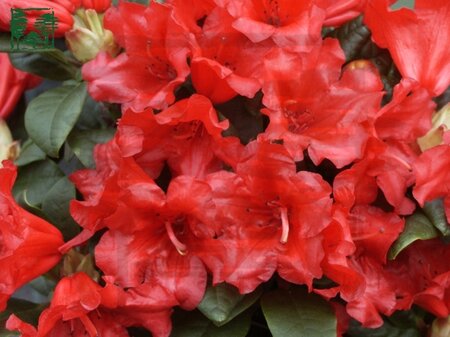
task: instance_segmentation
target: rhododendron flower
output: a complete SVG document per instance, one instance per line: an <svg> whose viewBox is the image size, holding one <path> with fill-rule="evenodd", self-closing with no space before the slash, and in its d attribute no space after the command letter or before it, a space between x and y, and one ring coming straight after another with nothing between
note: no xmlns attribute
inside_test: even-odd
<svg viewBox="0 0 450 337"><path fill-rule="evenodd" d="M12 188L17 174L15 166L10 161L3 161L4 168L0 168L0 265L2 272L2 277L0 281L0 311L5 310L7 300L18 288L47 271L57 264L61 257L58 248L63 242L61 233L49 223L21 208L15 201L11 193Z"/></svg>
<svg viewBox="0 0 450 337"><path fill-rule="evenodd" d="M0 118L6 119L14 109L24 91L24 90L32 88L40 83L40 78L36 76L21 71L13 67L10 61L7 53L0 53Z"/></svg>
<svg viewBox="0 0 450 337"><path fill-rule="evenodd" d="M357 248L354 254L348 261L351 267L363 278L364 282L361 294L361 289L355 288L356 296L344 292L340 294L348 303L346 308L348 313L362 323L365 327L379 327L383 322L380 313L387 315L392 314L396 309L396 286L389 281L388 273L384 269L387 253L391 245L397 238L404 226L404 220L394 213L387 213L378 208L369 206L356 206L348 214L348 221L350 228L352 239L355 243Z"/></svg>
<svg viewBox="0 0 450 337"><path fill-rule="evenodd" d="M414 182L414 175L412 171L412 164L416 158L416 154L406 145L401 143L384 143L372 137L368 142L364 156L361 160L357 161L353 166L339 173L334 180L333 185L333 193L336 200L349 208L356 204L363 205L370 204L376 200L379 187L383 193L386 199L395 209L400 214L411 214L415 208L414 202L405 195L407 188L411 186Z"/></svg>
<svg viewBox="0 0 450 337"><path fill-rule="evenodd" d="M399 310L405 310L410 308L413 303L418 305L430 312L439 317L447 317L450 313L450 259L450 250L448 246L439 239L420 241L419 240L400 253L398 257L388 265L387 270L390 274L391 281L397 288L399 302L397 306Z"/></svg>
<svg viewBox="0 0 450 337"><path fill-rule="evenodd" d="M129 288L142 297L138 302L146 307L151 299L158 298L160 305L164 305L168 308L179 305L186 309L194 309L202 299L206 283L206 270L197 255L198 240L214 235L214 218L215 210L209 185L191 177L179 176L171 181L166 194L160 189L130 157L118 162L114 172L99 184L100 196L96 199L73 203L72 214L85 228L83 233L65 246L81 243L96 231L105 227L109 229L102 237L95 251L96 263L105 274L117 284L124 288ZM98 170L104 170L101 162L97 162ZM77 180L82 182L83 175L78 175ZM127 261L127 266L123 267L123 261Z"/></svg>
<svg viewBox="0 0 450 337"><path fill-rule="evenodd" d="M441 145L432 148L422 153L418 159L413 164L416 181L413 191L414 196L422 207L426 201L431 201L440 197L444 198L446 214L448 221L450 221L450 172L448 168L450 164L450 145Z"/></svg>
<svg viewBox="0 0 450 337"><path fill-rule="evenodd" d="M338 26L356 17L362 13L366 5L367 0L341 0L337 1L333 0L325 0L324 4L318 3L324 6L325 12L326 17L324 23L325 26Z"/></svg>
<svg viewBox="0 0 450 337"><path fill-rule="evenodd" d="M216 3L227 10L234 19L233 27L244 34L255 43L270 39L279 47L302 52L309 52L313 46L321 45L321 28L326 15L324 10L317 6L314 1L308 0L303 1L291 0L270 0L266 1L254 0L216 0Z"/></svg>
<svg viewBox="0 0 450 337"><path fill-rule="evenodd" d="M372 119L379 107L383 95L381 82L371 68L347 68L341 78L341 67L344 62L344 56L337 40L327 39L321 47L313 50L308 54L296 54L277 49L266 57L266 74L263 85L263 103L269 108L261 111L270 117L270 123L264 134L258 137L265 139L282 139L284 144L295 160L303 160L303 152L306 148L312 160L317 166L324 158L331 160L338 168L345 166L363 155L363 148L368 137L367 122ZM354 71L362 75L367 71L366 82L352 75Z"/></svg>
<svg viewBox="0 0 450 337"><path fill-rule="evenodd" d="M189 74L187 59L192 38L182 24L175 20L170 6L154 2L148 7L138 4L126 2L121 2L117 8L113 7L105 13L104 22L104 27L112 32L119 45L125 48L125 52L114 58L104 53L100 53L96 58L83 66L83 78L87 81L90 94L97 100L120 103L139 111L149 107L161 109L166 107L175 100L174 90L182 83Z"/></svg>
<svg viewBox="0 0 450 337"><path fill-rule="evenodd" d="M211 174L207 179L213 190L213 198L217 206L218 216L217 220L221 225L220 233L217 238L206 239L202 242L205 248L202 252L202 258L212 272L214 284L224 282L233 284L243 293L252 292L260 283L269 279L275 271L283 278L291 282L305 284L311 287L313 278L319 278L323 275L320 264L324 254L322 246L323 237L321 233L329 224L331 208L330 188L318 175L307 172L296 173L294 162L282 146L278 145L252 143L249 147L249 157L237 165L236 174L223 171Z"/></svg>
<svg viewBox="0 0 450 337"><path fill-rule="evenodd" d="M217 113L211 103L206 97L194 94L189 99L181 100L162 112L155 114L149 110L137 114L131 110L125 111L118 128L117 141L124 156L134 156L141 167L154 179L158 177L165 162L169 165L173 176L181 174L188 175L200 178L223 167L223 162L233 167L236 163L242 148L239 141L236 137L222 137L222 132L228 128L229 124L227 120L219 121Z"/></svg>
<svg viewBox="0 0 450 337"><path fill-rule="evenodd" d="M217 7L206 19L202 28L202 32L198 39L199 46L194 49L194 54L191 63L191 72L192 82L197 92L208 97L215 103L224 103L238 94L252 98L261 86L260 81L264 55L268 52L270 46L266 43L253 43L244 35L232 27L233 18L224 10Z"/></svg>
<svg viewBox="0 0 450 337"><path fill-rule="evenodd" d="M54 32L55 37L59 37L64 36L64 33L70 30L73 24L73 19L72 15L76 8L75 4L70 0L2 0L0 3L0 30L5 31L10 31L11 8L50 8L53 10L58 23ZM27 11L27 29L32 29L37 17L41 15L43 11Z"/></svg>
<svg viewBox="0 0 450 337"><path fill-rule="evenodd" d="M371 30L374 41L381 47L388 49L396 65L403 77L416 80L434 96L438 96L445 91L450 84L450 51L447 47L450 43L450 22L449 18L450 8L450 2L446 0L416 0L414 10L405 8L394 11L389 8L390 0L370 0L365 12L365 21Z"/></svg>
<svg viewBox="0 0 450 337"><path fill-rule="evenodd" d="M382 108L376 115L375 128L377 137L384 140L395 140L410 143L414 142L417 138L425 134L431 128L431 116L436 105L429 94L426 89L420 87L417 82L407 79L402 79L400 83L394 87L393 97L391 101Z"/></svg>
<svg viewBox="0 0 450 337"><path fill-rule="evenodd" d="M144 326L154 333L158 337L167 337L170 330L170 311L164 310L155 313L135 311L133 316L123 307L126 303L126 294L118 288L109 283L103 288L83 273L78 273L64 278L56 286L50 306L41 313L37 329L33 326L20 320L17 316L11 315L6 324L7 330L19 330L22 337L49 337L53 336L64 337L82 337L86 336L93 337L99 336L106 337L129 337L126 327L133 326Z"/></svg>

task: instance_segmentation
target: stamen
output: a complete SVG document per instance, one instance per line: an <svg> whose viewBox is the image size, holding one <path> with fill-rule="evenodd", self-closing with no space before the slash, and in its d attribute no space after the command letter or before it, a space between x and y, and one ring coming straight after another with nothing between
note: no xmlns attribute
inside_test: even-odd
<svg viewBox="0 0 450 337"><path fill-rule="evenodd" d="M80 318L81 321L84 326L90 337L98 337L98 333L96 328L92 322L87 315L82 315Z"/></svg>
<svg viewBox="0 0 450 337"><path fill-rule="evenodd" d="M166 221L165 223L165 227L170 240L177 250L180 255L186 255L187 251L187 246L179 241L176 236L173 230L172 225L170 221Z"/></svg>
<svg viewBox="0 0 450 337"><path fill-rule="evenodd" d="M286 207L283 207L279 210L281 210L281 216L282 228L282 232L280 240L280 243L284 244L287 243L288 238L289 234L289 222L288 218L287 209Z"/></svg>

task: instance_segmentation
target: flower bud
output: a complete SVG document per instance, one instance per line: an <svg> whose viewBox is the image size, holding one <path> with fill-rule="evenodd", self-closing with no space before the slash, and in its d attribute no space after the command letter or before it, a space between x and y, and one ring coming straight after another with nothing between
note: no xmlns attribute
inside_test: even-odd
<svg viewBox="0 0 450 337"><path fill-rule="evenodd" d="M450 103L449 103L432 116L432 127L425 136L418 138L417 141L422 152L426 150L435 146L443 144L444 140L444 133L450 129Z"/></svg>
<svg viewBox="0 0 450 337"><path fill-rule="evenodd" d="M450 336L450 316L446 318L439 318L435 319L432 325L429 337L446 337Z"/></svg>
<svg viewBox="0 0 450 337"><path fill-rule="evenodd" d="M3 119L0 119L0 167L2 167L1 161L6 160L15 160L18 156L20 152L20 147L19 143L13 140L11 133L6 123Z"/></svg>
<svg viewBox="0 0 450 337"><path fill-rule="evenodd" d="M63 261L63 265L62 272L63 276L69 276L79 272L83 272L90 276L93 280L98 281L100 276L94 265L93 256L89 254L88 255L84 255L80 253L73 249L71 249L64 257Z"/></svg>
<svg viewBox="0 0 450 337"><path fill-rule="evenodd" d="M109 55L114 56L119 52L120 48L114 41L114 37L111 31L104 29L103 24L103 14L98 14L94 9L78 9L74 18L75 23L72 30L66 33L66 38L69 48L77 59L82 62L93 60L98 53L103 51L108 53Z"/></svg>

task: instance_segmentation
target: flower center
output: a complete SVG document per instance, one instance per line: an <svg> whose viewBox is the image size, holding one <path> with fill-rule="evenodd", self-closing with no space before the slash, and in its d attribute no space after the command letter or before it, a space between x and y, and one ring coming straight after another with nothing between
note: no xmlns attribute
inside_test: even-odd
<svg viewBox="0 0 450 337"><path fill-rule="evenodd" d="M187 246L181 242L179 241L174 232L172 224L170 221L166 221L165 223L165 227L170 240L175 247L179 254L184 256L185 255L187 254Z"/></svg>

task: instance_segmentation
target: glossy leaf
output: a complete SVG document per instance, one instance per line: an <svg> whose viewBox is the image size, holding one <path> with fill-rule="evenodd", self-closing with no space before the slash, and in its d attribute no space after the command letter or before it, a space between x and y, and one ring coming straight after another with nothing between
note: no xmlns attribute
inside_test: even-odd
<svg viewBox="0 0 450 337"><path fill-rule="evenodd" d="M304 290L299 288L295 288L290 290L284 290L280 289L266 294L262 297L261 303L263 312L273 337L336 337L336 318L333 311L326 301L314 294L309 294Z"/></svg>
<svg viewBox="0 0 450 337"><path fill-rule="evenodd" d="M37 161L43 160L46 158L46 154L30 139L28 139L22 146L19 158L15 161L15 164L19 166L23 166Z"/></svg>
<svg viewBox="0 0 450 337"><path fill-rule="evenodd" d="M57 157L60 149L76 122L80 114L87 94L86 87L84 83L65 85L45 92L31 101L26 111L25 118L25 126L32 140L44 151L50 156Z"/></svg>
<svg viewBox="0 0 450 337"><path fill-rule="evenodd" d="M250 294L246 295L241 295L235 287L226 283L222 283L214 287L210 286L206 291L204 297L201 303L199 304L198 309L216 325L221 326L225 324L244 311L257 301L261 295L262 289L258 288Z"/></svg>
<svg viewBox="0 0 450 337"><path fill-rule="evenodd" d="M61 50L55 49L56 50L28 53L13 53L9 54L11 62L15 68L49 79L58 81L62 81L76 78L77 68L69 62L64 54Z"/></svg>
<svg viewBox="0 0 450 337"><path fill-rule="evenodd" d="M44 304L38 304L23 300L14 298L11 298L8 302L7 308L4 312L0 313L0 323L2 327L8 318L10 314L14 313L17 316L23 320L31 324L36 324L38 320L41 311L48 305Z"/></svg>
<svg viewBox="0 0 450 337"><path fill-rule="evenodd" d="M245 337L250 327L251 320L251 316L249 312L240 315L226 324L220 327L215 325L198 311L197 310L189 312L181 311L176 312L173 317L173 328L170 337Z"/></svg>
<svg viewBox="0 0 450 337"><path fill-rule="evenodd" d="M49 160L39 161L23 167L19 169L19 173L18 178L14 186L13 191L14 196L22 205L26 200L26 204L35 206L36 207L40 207L44 197L59 180L64 177L64 173L60 169L53 161Z"/></svg>
<svg viewBox="0 0 450 337"><path fill-rule="evenodd" d="M82 131L74 130L69 136L67 140L69 145L74 153L83 164L85 166L92 169L95 165L93 157L93 150L94 146L100 143L105 143L113 137L115 130L113 129L99 129L97 130L90 130Z"/></svg>
<svg viewBox="0 0 450 337"><path fill-rule="evenodd" d="M62 177L49 189L42 201L42 210L53 225L55 225L62 233L66 241L67 240L73 238L79 231L79 227L70 215L69 208L70 201L75 198L75 187L66 177Z"/></svg>
<svg viewBox="0 0 450 337"><path fill-rule="evenodd" d="M450 228L447 222L446 214L445 213L444 204L443 200L439 198L430 202L426 202L423 208L424 213L426 214L428 218L431 222L442 234L442 235L446 236L450 235Z"/></svg>
<svg viewBox="0 0 450 337"><path fill-rule="evenodd" d="M434 238L440 235L433 225L425 215L421 213L416 213L406 219L405 227L403 231L398 238L391 247L387 257L390 259L395 259L399 253L407 247L414 242L418 240L425 240Z"/></svg>

